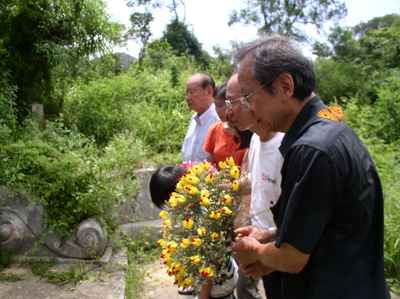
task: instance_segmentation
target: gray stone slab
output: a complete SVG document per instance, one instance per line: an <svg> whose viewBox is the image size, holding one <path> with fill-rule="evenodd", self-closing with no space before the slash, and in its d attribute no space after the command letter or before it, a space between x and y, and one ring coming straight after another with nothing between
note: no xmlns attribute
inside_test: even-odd
<svg viewBox="0 0 400 299"><path fill-rule="evenodd" d="M49 283L31 273L30 269L22 266L14 266L6 270L9 273L20 275L25 279L15 282L4 282L0 283L0 299L91 299L123 299L125 290L125 274L127 267L127 260L125 252L121 252L113 256L112 261L108 264L103 266L97 270L90 273L88 280L81 282L76 286L69 284L61 286Z"/></svg>
<svg viewBox="0 0 400 299"><path fill-rule="evenodd" d="M161 235L161 228L162 222L159 218L158 220L152 220L133 223L128 223L120 226L120 231L127 236L133 239L145 239L149 241L155 241L159 239Z"/></svg>
<svg viewBox="0 0 400 299"><path fill-rule="evenodd" d="M121 224L151 220L158 219L160 210L152 203L149 190L149 183L152 173L156 170L153 168L146 168L135 171L135 174L138 180L138 192L134 198L129 199L119 208L118 215L116 215L119 222Z"/></svg>

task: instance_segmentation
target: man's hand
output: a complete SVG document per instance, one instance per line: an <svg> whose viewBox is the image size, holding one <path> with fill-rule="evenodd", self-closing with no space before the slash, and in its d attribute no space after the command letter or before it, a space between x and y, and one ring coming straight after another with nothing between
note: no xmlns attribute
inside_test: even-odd
<svg viewBox="0 0 400 299"><path fill-rule="evenodd" d="M247 236L244 236L233 243L232 248L233 252L241 267L251 264L255 263L258 259L258 249L261 245L255 238Z"/></svg>
<svg viewBox="0 0 400 299"><path fill-rule="evenodd" d="M243 273L247 276L249 276L253 278L257 278L262 276L267 275L273 272L274 270L264 265L260 262L259 261L242 267L242 269Z"/></svg>
<svg viewBox="0 0 400 299"><path fill-rule="evenodd" d="M275 230L268 230L259 228L252 226L244 226L246 227L242 227L235 230L236 236L236 240L238 240L243 237L246 236L252 237L256 239L258 241L262 243L264 243L272 241L272 240L275 235Z"/></svg>

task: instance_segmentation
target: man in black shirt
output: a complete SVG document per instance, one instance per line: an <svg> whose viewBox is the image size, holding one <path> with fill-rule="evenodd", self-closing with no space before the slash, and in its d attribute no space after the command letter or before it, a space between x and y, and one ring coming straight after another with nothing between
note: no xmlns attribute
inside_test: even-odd
<svg viewBox="0 0 400 299"><path fill-rule="evenodd" d="M237 230L238 238L233 246L244 272L251 276L258 276L274 272L279 276L281 298L334 299L390 299L383 273L383 199L380 181L373 162L365 147L352 130L341 120L340 109L326 107L314 93L315 81L312 63L305 57L293 42L283 36L272 36L253 43L244 48L240 56L239 81L243 98L250 106L256 119L255 125L275 131L287 132L280 149L285 161L282 170L282 193L277 205L273 209L277 230L273 242L271 233L252 227L245 227Z"/></svg>

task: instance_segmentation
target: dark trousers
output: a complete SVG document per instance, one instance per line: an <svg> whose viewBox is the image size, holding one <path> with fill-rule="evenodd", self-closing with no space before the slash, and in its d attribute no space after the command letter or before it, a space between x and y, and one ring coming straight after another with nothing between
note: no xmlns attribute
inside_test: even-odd
<svg viewBox="0 0 400 299"><path fill-rule="evenodd" d="M262 277L264 287L267 299L280 299L282 298L281 293L281 284L279 272L272 272L271 274Z"/></svg>

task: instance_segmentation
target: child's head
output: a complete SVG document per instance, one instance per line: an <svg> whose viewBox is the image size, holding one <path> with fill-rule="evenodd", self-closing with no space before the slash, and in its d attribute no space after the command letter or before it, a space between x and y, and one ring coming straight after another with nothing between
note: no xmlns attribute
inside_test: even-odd
<svg viewBox="0 0 400 299"><path fill-rule="evenodd" d="M152 202L159 208L162 209L165 204L168 200L171 193L175 191L175 187L181 176L185 174L185 169L181 167L177 166L162 166L155 171L152 175L150 181L149 188L150 186L150 193Z"/></svg>
<svg viewBox="0 0 400 299"><path fill-rule="evenodd" d="M216 111L221 121L225 122L227 120L226 117L226 106L225 102L226 98L226 82L221 85L217 87L216 88L214 92L214 100Z"/></svg>

